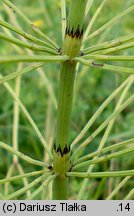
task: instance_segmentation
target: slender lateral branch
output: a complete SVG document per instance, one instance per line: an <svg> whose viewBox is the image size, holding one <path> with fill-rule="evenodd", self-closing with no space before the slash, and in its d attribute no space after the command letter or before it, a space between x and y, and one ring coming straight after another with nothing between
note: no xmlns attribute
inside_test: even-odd
<svg viewBox="0 0 134 216"><path fill-rule="evenodd" d="M17 71L11 74L5 76L1 78L0 79L0 85L7 81L8 81L17 77L31 71L36 69L44 65L45 64L39 64L41 63L38 64L34 66L29 66L19 71Z"/></svg>
<svg viewBox="0 0 134 216"><path fill-rule="evenodd" d="M103 148L103 149L95 151L96 152L91 153L80 158L76 161L73 161L73 163L74 165L86 160L90 159L91 158L107 152L113 150L124 147L125 144L125 146L130 144L134 144L134 138L132 139L131 139L118 143L108 147Z"/></svg>
<svg viewBox="0 0 134 216"><path fill-rule="evenodd" d="M133 200L134 196L134 188L133 188L123 200Z"/></svg>
<svg viewBox="0 0 134 216"><path fill-rule="evenodd" d="M20 163L17 163L16 165L19 173L22 175L24 175L25 174L23 168ZM22 181L24 186L28 186L29 183L27 177L23 178L22 177ZM30 196L31 192L29 189L26 193L27 197ZM15 156L14 155L14 157L15 157ZM18 159L18 158L17 157L17 159ZM14 161L14 163L15 163L15 162Z"/></svg>
<svg viewBox="0 0 134 216"><path fill-rule="evenodd" d="M19 149L18 142L19 144L18 140L19 128L19 107L18 103L14 100L14 104L13 119L13 130L12 134L14 135L12 137L13 147L16 151L17 150ZM13 167L13 171L15 167L16 169L17 167L17 169L19 173L19 174L24 175L24 171L20 163L19 162L17 155L13 155L13 163L12 161ZM18 98L19 98L20 94L21 81L21 77L19 75L15 80L15 92ZM28 185L28 181L27 178L22 178L22 183L23 181L24 186L27 186ZM24 64L20 63L18 65L18 72L21 68L22 70L23 65ZM7 185L7 193L8 195L8 190L9 182L6 184L5 185L5 193L6 191L6 187ZM27 192L27 196L29 196L31 193L29 189ZM8 174L7 175L8 177Z"/></svg>
<svg viewBox="0 0 134 216"><path fill-rule="evenodd" d="M95 21L102 9L106 0L103 0L103 1L96 11L91 20L89 23L89 25L87 27L86 31L84 35L84 39L86 39L88 37L92 27ZM91 2L91 1L90 0L90 2Z"/></svg>
<svg viewBox="0 0 134 216"><path fill-rule="evenodd" d="M131 177L132 176L128 176L124 178L112 192L106 199L107 200L111 200L118 192L126 183Z"/></svg>
<svg viewBox="0 0 134 216"><path fill-rule="evenodd" d="M89 173L85 172L87 173L83 172L84 173L80 172L69 172L66 174L68 177L72 177L85 178L100 178L109 177L107 178L112 177L123 177L130 176L134 176L134 170L124 170L126 171L121 171L105 172L95 172Z"/></svg>
<svg viewBox="0 0 134 216"><path fill-rule="evenodd" d="M127 148L127 149L116 152L100 157L96 159L94 159L80 163L76 165L72 168L72 170L76 170L82 167L84 167L88 166L92 164L97 164L103 162L104 162L113 158L118 158L124 155L125 153L125 155L130 153L134 152L134 147L131 147Z"/></svg>
<svg viewBox="0 0 134 216"><path fill-rule="evenodd" d="M69 57L67 56L54 56L38 55L31 55L33 56L25 55L19 55L21 56L14 55L16 56L10 55L12 56L5 56L0 58L0 64L6 63L10 63L25 62L47 62L45 63L50 62L63 62L69 60Z"/></svg>
<svg viewBox="0 0 134 216"><path fill-rule="evenodd" d="M11 30L21 36L22 36L27 39L31 41L36 44L41 45L45 46L43 47L48 47L54 50L57 50L55 49L54 48L54 47L48 43L33 36L29 34L24 31L21 31L23 30L17 28L17 27L12 25L8 23L3 20L0 20L0 25L6 28L7 29ZM1 19L1 15L0 17Z"/></svg>
<svg viewBox="0 0 134 216"><path fill-rule="evenodd" d="M117 110L117 106L119 108L123 101L127 91L128 91L128 90L130 86L132 81L133 83L134 79L134 76L130 76L131 78L125 87L122 93L121 94L121 95L117 104L116 108ZM112 123L110 122L112 122L116 119L113 118L113 120L109 122L109 124L103 137L97 149L98 150L102 150L105 144L105 139L106 141L107 135L108 133ZM82 194L85 189L86 188L88 183L88 179L86 179L84 180L78 195L78 199L81 199L82 198ZM89 166L87 170L87 172L92 172L93 168L94 170L95 164L93 164ZM94 159L98 157L97 156L95 157L94 158Z"/></svg>
<svg viewBox="0 0 134 216"><path fill-rule="evenodd" d="M10 166L6 175L6 178L10 178L13 172L15 167L15 166L13 162ZM4 195L7 196L8 195L9 187L9 182L6 182L4 186Z"/></svg>
<svg viewBox="0 0 134 216"><path fill-rule="evenodd" d="M52 85L51 87L50 82L46 76L42 68L37 68L37 70L41 79L45 85L46 90L47 88L48 94L51 97L55 108L57 107L56 99L54 94L53 92ZM9 9L8 10L8 11L13 18L13 21L16 26L19 27L19 25L13 12ZM20 47L15 46L12 44L16 50L19 54L23 54L20 48ZM12 31L7 30L9 29L4 28L4 32L9 35L12 36L13 36L11 32ZM28 49L26 51L29 55L33 55L33 51ZM26 39L19 36L21 40L26 41ZM37 65L35 64L34 64L35 66Z"/></svg>
<svg viewBox="0 0 134 216"><path fill-rule="evenodd" d="M129 99L120 106L120 108L119 108L113 112L114 113L110 115L91 135L78 147L77 148L73 154L72 153L71 159L74 158L75 155L79 152L80 152L82 148L86 147L97 135L106 127L111 120L117 116L118 116L118 115L124 108L128 106L128 104L132 103L134 100L134 95L132 95Z"/></svg>
<svg viewBox="0 0 134 216"><path fill-rule="evenodd" d="M13 90L8 83L4 83L4 85L9 92L12 96L18 103L25 115L35 131L39 138L42 144L49 155L52 160L52 155L44 138L39 130L37 126L31 117L29 113L23 104L17 96Z"/></svg>
<svg viewBox="0 0 134 216"><path fill-rule="evenodd" d="M14 104L13 119L13 127L12 136L13 148L16 150L18 150L18 134L19 130L18 132L19 122L19 106L17 102L15 101L17 100L14 100ZM19 76L18 76L15 81L15 92L18 98L19 98L20 94L21 81L21 77ZM17 164L18 163L18 159L16 155L13 155L13 163ZM23 65L24 64L20 63L18 65L18 70L22 69Z"/></svg>
<svg viewBox="0 0 134 216"><path fill-rule="evenodd" d="M24 178L29 177L33 177L37 175L43 174L44 173L49 172L49 169L45 169L47 170L36 171L28 173L21 175L17 175L9 178L5 178L0 180L0 184L5 184L6 182L10 182L18 180Z"/></svg>
<svg viewBox="0 0 134 216"><path fill-rule="evenodd" d="M21 195L25 193L25 192L33 187L34 187L41 182L44 177L48 177L50 174L49 172L47 175L47 173L37 178L27 186L22 188L11 194L6 197L7 200L14 199L15 197L15 199Z"/></svg>
<svg viewBox="0 0 134 216"><path fill-rule="evenodd" d="M97 63L93 61L89 60L91 61L85 60L85 59L81 57L77 57L76 59L75 57L75 60L82 63L83 65L88 66L94 67L97 68L101 68L106 70L110 70L114 72L118 72L118 73L120 72L128 74L134 74L134 69L132 68L122 67L111 65L101 63Z"/></svg>
<svg viewBox="0 0 134 216"><path fill-rule="evenodd" d="M134 42L129 42L131 43L126 43L122 45L113 47L108 49L106 49L95 52L97 54L107 54L117 52L123 50L125 50L129 48L133 48L134 46Z"/></svg>
<svg viewBox="0 0 134 216"><path fill-rule="evenodd" d="M105 24L100 28L94 32L82 42L85 43L92 39L93 38L98 35L103 31L112 25L124 16L128 14L129 13L134 10L134 5L130 7L115 17L111 20Z"/></svg>
<svg viewBox="0 0 134 216"><path fill-rule="evenodd" d="M111 61L134 61L134 56L130 56L120 55L113 55L115 56L109 55L103 55L99 54L101 55L97 54L93 54L95 55L88 55L84 56L85 59L92 60L90 59L96 60Z"/></svg>
<svg viewBox="0 0 134 216"><path fill-rule="evenodd" d="M35 160L28 156L16 150L12 147L2 142L0 142L0 147L6 150L7 151L8 151L13 154L17 156L21 159L27 162L38 166L42 166L48 168L49 166L50 165L46 164L43 162L36 160Z"/></svg>
<svg viewBox="0 0 134 216"><path fill-rule="evenodd" d="M67 19L66 14L66 0L61 0L61 12L62 26L62 41L64 41L65 32L66 28L66 17Z"/></svg>
<svg viewBox="0 0 134 216"><path fill-rule="evenodd" d="M57 51L54 50L50 48L46 47L33 44L27 43L29 42L24 42L16 38L10 37L11 36L7 36L3 33L0 33L0 38L9 42L18 46L19 46L30 49L31 50L36 51L45 52L55 55L57 55Z"/></svg>
<svg viewBox="0 0 134 216"><path fill-rule="evenodd" d="M87 3L86 7L85 16L87 16L90 10L92 5L94 2L94 0L88 0Z"/></svg>
<svg viewBox="0 0 134 216"><path fill-rule="evenodd" d="M71 144L71 148L73 149L73 148L83 137L95 121L102 112L106 107L116 96L124 87L130 80L134 79L134 76L132 75L130 76L115 90L103 103L99 108L94 114L91 119L87 122L86 126L84 127L80 133Z"/></svg>
<svg viewBox="0 0 134 216"><path fill-rule="evenodd" d="M28 196L28 200L31 200L35 197L40 193L41 193L42 190L46 189L46 188L51 181L57 176L55 175L51 175L53 176L48 177L48 179L43 182L29 197Z"/></svg>
<svg viewBox="0 0 134 216"><path fill-rule="evenodd" d="M103 43L92 46L84 49L83 52L85 55L88 54L98 51L101 51L110 48L119 46L124 44L125 43L134 39L134 34L132 33L133 34L129 34L118 38L110 41L107 41Z"/></svg>
<svg viewBox="0 0 134 216"><path fill-rule="evenodd" d="M48 37L40 30L39 31L38 27L33 24L20 10L13 5L10 1L6 0L1 0L8 6L10 7L8 8L14 9L12 10L16 12L15 13L19 15L29 26L30 24L30 26L33 30L35 32L40 36L43 38L52 45L56 48L58 48L57 44Z"/></svg>
<svg viewBox="0 0 134 216"><path fill-rule="evenodd" d="M116 120L116 118L113 118L109 123L107 126L107 127L103 135L99 145L99 149L102 149L103 148L110 133L110 131L111 131L114 124ZM115 111L121 106L128 92L134 81L133 79L131 80L130 80L123 90L123 91L120 97L119 98L117 103L115 107ZM131 140L130 141L131 143Z"/></svg>

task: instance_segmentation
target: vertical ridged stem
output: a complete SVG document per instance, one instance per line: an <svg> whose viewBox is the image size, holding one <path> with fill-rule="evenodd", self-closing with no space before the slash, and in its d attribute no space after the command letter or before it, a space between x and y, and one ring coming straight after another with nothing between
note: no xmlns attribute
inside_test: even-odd
<svg viewBox="0 0 134 216"><path fill-rule="evenodd" d="M58 107L57 120L56 141L54 145L54 149L53 154L54 157L53 166L54 171L57 175L53 182L53 199L61 200L68 199L68 180L66 176L66 172L68 172L71 166L70 161L70 132L71 118L73 99L74 91L74 87L76 71L76 63L72 59L77 56L78 56L80 51L83 34L83 30L84 18L85 12L86 0L77 0L77 4L75 0L71 0L70 2L68 19L67 22L67 26L64 39L62 51L62 55L68 55L71 60L61 63L59 86Z"/></svg>

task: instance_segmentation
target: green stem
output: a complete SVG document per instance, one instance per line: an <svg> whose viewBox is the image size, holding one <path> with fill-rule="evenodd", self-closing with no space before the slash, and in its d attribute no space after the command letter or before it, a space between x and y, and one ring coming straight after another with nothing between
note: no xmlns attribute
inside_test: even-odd
<svg viewBox="0 0 134 216"><path fill-rule="evenodd" d="M59 84L58 110L57 121L56 142L54 146L54 159L53 163L54 173L57 175L53 182L53 199L68 199L68 180L65 174L69 171L70 167L70 146L69 142L70 132L71 116L74 90L74 86L76 73L76 62L72 60L74 57L78 56L80 51L83 34L83 28L84 18L85 12L86 0L77 0L77 3L73 0L70 1L69 13L64 41L63 44L62 54L69 56L69 60L61 63L60 79Z"/></svg>

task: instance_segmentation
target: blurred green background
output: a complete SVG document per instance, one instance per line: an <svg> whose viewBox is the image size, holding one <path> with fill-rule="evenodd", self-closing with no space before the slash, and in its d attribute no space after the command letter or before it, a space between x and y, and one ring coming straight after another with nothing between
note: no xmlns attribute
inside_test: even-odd
<svg viewBox="0 0 134 216"><path fill-rule="evenodd" d="M60 67L58 64L47 63L43 68L46 80L43 80L39 73L35 70L22 76L20 97L23 102L48 142L53 143L55 135L56 117L55 98L57 99L58 79ZM101 104L127 76L123 74L116 74L112 72L98 69L84 67L80 67L77 76L77 78L72 118L72 126L70 142L74 139ZM51 37L60 47L62 46L61 37L61 23L60 0L14 0L13 3L33 22L41 28L41 30ZM27 120L22 111L20 109L19 126L19 150L24 153L36 159L43 160L44 157L42 145ZM13 112L13 100L3 85L0 85L0 140L12 146ZM133 137L134 133L134 105L130 104L120 115L117 119L114 127L108 139L107 144L108 145ZM133 32L134 28L133 23L134 18L133 13L130 13L99 36L89 42L89 46L116 38ZM119 13L133 4L133 0L107 0L103 9L96 21L92 29L94 31ZM106 186L109 181L104 179L101 183L102 184L101 193L95 197L96 192L101 180L99 179L89 180L89 186L85 193L83 199L91 199L95 198L99 199L103 199L107 196L108 190ZM12 155L0 148L0 179L5 177L12 160ZM88 136L111 114L114 109L116 101L113 101L104 111L86 135L84 139ZM115 167L117 170L132 169L134 165L132 153L129 155L116 160ZM0 55L7 55L18 54L10 44L0 40ZM70 197L75 198L82 181L72 178L70 185ZM17 70L17 64L4 64L0 66L0 73L3 75L9 74ZM104 132L104 130L86 149L84 153L95 151ZM88 18L85 22L85 28L88 23L102 0L96 0L91 9ZM125 189L121 190L116 199L121 199L132 187L132 180L126 184ZM0 12L6 21L11 22L11 18L7 13L1 2L0 3ZM96 165L94 170L99 171L109 170L110 162L106 162L105 164ZM22 29L29 33L33 33L25 23L17 16L16 17ZM24 168L25 173L26 172L34 171L36 167L31 165L27 167L27 163L20 161ZM10 183L10 191L13 191L20 187L20 181ZM122 66L129 67L133 67L133 62L127 62L123 63L113 63ZM131 48L123 52L127 55L134 55L134 49ZM127 97L134 93L134 85L130 90ZM13 80L8 83L15 89L15 81ZM53 92L55 99L53 100L51 95L51 91ZM117 184L115 180L112 184ZM27 52L23 49L25 54Z"/></svg>

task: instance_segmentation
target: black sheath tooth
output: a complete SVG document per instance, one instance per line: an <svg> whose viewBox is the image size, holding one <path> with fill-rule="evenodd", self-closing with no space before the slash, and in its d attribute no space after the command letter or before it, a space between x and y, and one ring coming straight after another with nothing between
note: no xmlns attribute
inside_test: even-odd
<svg viewBox="0 0 134 216"><path fill-rule="evenodd" d="M54 150L56 150L56 143L54 141Z"/></svg>
<svg viewBox="0 0 134 216"><path fill-rule="evenodd" d="M81 39L83 35L83 31L84 33L83 28L81 30L79 24L77 28L74 32L74 28L69 29L71 28L69 26L67 27L65 33L66 31L66 35L68 35L73 38L76 38Z"/></svg>
<svg viewBox="0 0 134 216"><path fill-rule="evenodd" d="M54 147L54 149L57 154L62 156L62 157L68 153L70 152L70 146L67 146L62 150L60 146L57 148Z"/></svg>
<svg viewBox="0 0 134 216"><path fill-rule="evenodd" d="M51 165L47 168L50 170L53 170L53 167Z"/></svg>
<svg viewBox="0 0 134 216"><path fill-rule="evenodd" d="M73 28L72 29L69 36L74 37Z"/></svg>

